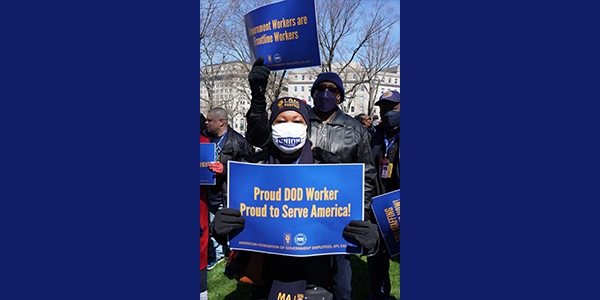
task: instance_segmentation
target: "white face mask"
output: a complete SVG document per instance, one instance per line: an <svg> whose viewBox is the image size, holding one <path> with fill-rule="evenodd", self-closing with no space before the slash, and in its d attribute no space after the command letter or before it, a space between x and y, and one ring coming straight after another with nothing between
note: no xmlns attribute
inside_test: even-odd
<svg viewBox="0 0 600 300"><path fill-rule="evenodd" d="M274 125L272 125L272 139L274 144L283 152L287 154L293 153L303 147L304 143L305 144L307 132L307 126L299 123L286 122Z"/></svg>

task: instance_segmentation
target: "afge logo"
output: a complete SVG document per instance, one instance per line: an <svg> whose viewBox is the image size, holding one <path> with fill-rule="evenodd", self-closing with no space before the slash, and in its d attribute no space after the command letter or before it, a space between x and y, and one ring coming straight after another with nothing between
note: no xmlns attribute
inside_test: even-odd
<svg viewBox="0 0 600 300"><path fill-rule="evenodd" d="M285 245L290 245L291 243L291 233L284 233L284 241Z"/></svg>
<svg viewBox="0 0 600 300"><path fill-rule="evenodd" d="M283 138L278 138L277 141L278 145L289 148L292 148L300 144L301 142L301 138L297 137L281 137Z"/></svg>
<svg viewBox="0 0 600 300"><path fill-rule="evenodd" d="M302 233L298 233L300 234L296 234L294 238L294 241L296 245L300 246L304 245L307 241L307 236Z"/></svg>

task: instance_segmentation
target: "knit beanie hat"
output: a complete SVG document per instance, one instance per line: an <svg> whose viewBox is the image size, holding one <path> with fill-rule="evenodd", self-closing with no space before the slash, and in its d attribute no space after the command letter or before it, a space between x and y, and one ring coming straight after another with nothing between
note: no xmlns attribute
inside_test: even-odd
<svg viewBox="0 0 600 300"><path fill-rule="evenodd" d="M289 110L293 110L301 114L307 124L310 123L308 115L308 110L306 104L300 99L292 97L282 97L273 102L270 109L271 113L269 121L269 124L272 125L277 115L284 111Z"/></svg>
<svg viewBox="0 0 600 300"><path fill-rule="evenodd" d="M340 103L344 101L345 99L345 93L343 83L341 79L337 73L329 72L325 72L318 75L317 78L313 84L311 90L311 95L313 98L316 91L316 88L320 83L325 82L330 82L336 85L340 90L341 94L341 98Z"/></svg>

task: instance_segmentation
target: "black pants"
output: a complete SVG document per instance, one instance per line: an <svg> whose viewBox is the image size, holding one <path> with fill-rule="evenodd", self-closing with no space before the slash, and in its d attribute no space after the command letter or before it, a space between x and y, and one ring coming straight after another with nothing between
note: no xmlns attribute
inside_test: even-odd
<svg viewBox="0 0 600 300"><path fill-rule="evenodd" d="M368 269L371 292L371 298L375 300L383 299L388 300L390 294L391 286L389 274L390 262L390 256L385 246L386 245L380 245L378 252L373 256L367 258Z"/></svg>
<svg viewBox="0 0 600 300"><path fill-rule="evenodd" d="M217 259L216 249L219 245L214 241L213 240L212 236L209 237L208 246L208 263L214 262L218 260ZM214 205L210 205L208 206L210 214L216 214L222 207ZM226 244L225 245L221 245L223 253L224 256L228 258L230 250ZM209 227L212 222L209 216Z"/></svg>
<svg viewBox="0 0 600 300"><path fill-rule="evenodd" d="M208 291L207 290L208 288L207 283L207 268L200 270L200 292Z"/></svg>
<svg viewBox="0 0 600 300"><path fill-rule="evenodd" d="M335 260L337 269L334 275L334 280L333 287L335 298L335 300L351 300L351 285L352 271L349 258L349 255L334 255Z"/></svg>

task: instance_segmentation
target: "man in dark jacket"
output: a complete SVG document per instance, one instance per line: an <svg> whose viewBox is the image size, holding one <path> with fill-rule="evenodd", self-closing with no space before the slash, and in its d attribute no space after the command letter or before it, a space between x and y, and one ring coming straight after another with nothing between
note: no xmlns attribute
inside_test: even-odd
<svg viewBox="0 0 600 300"><path fill-rule="evenodd" d="M372 124L372 119L365 113L361 113L355 116L356 121L357 120L364 126L366 127L371 136L375 133L375 129L373 125Z"/></svg>
<svg viewBox="0 0 600 300"><path fill-rule="evenodd" d="M376 130L372 140L372 151L377 172L377 180L376 195L388 193L400 189L400 93L396 91L386 91L375 104L380 107L380 111L382 118L381 123L376 126ZM371 291L371 299L375 300L384 299L390 299L390 292L391 286L389 274L389 263L390 255L385 247L380 247L375 255L367 258L368 267Z"/></svg>
<svg viewBox="0 0 600 300"><path fill-rule="evenodd" d="M389 192L400 189L400 93L396 91L386 91L375 104L380 107L380 112L383 120L375 128L376 130L371 142L372 148L372 152L377 170L377 182L376 195L380 195ZM386 174L381 173L386 170Z"/></svg>
<svg viewBox="0 0 600 300"><path fill-rule="evenodd" d="M338 106L344 99L345 94L342 79L335 73L328 72L319 74L311 89L311 94L314 100L314 107L307 112L310 122L308 129L308 137L314 147L318 147L336 154L342 163L365 163L364 197L365 218L370 221L371 211L371 201L375 184L375 169L371 152L368 132L365 127L352 117L344 113ZM262 120L267 119L265 91L268 82L269 70L263 63L263 58L259 58L254 64L249 75L249 82L252 94L251 107L246 116L248 122L246 137L252 145L263 148L269 143L271 129ZM338 299L351 299L351 278L352 272L350 267L349 256L335 255L338 271L334 279L334 289Z"/></svg>
<svg viewBox="0 0 600 300"><path fill-rule="evenodd" d="M226 202L227 182L227 161L242 161L244 157L254 152L253 147L248 143L244 137L228 125L228 117L226 111L222 108L218 107L209 110L206 116L206 128L200 133L209 138L210 143L216 143L217 160L218 164L209 166L210 170L218 174L215 186L210 186L207 192L207 196L209 204L210 220L212 221L216 212L222 208ZM223 259L226 253L213 238L209 244L209 271L218 262Z"/></svg>

